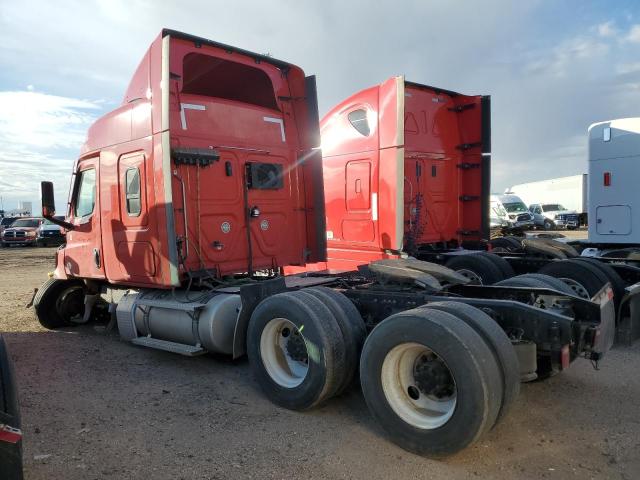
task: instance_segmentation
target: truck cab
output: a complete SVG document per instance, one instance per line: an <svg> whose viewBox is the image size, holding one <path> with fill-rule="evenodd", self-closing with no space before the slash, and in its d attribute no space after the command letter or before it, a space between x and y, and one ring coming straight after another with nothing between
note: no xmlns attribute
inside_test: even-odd
<svg viewBox="0 0 640 480"><path fill-rule="evenodd" d="M389 258L407 253L415 255L423 248L431 245L454 246L479 242L488 236L489 223L490 131L490 98L486 96L469 96L443 89L406 81L404 77L398 76L354 94L337 105L322 119L321 126L329 267L339 269L353 268L370 260Z"/></svg>
<svg viewBox="0 0 640 480"><path fill-rule="evenodd" d="M640 118L625 118L596 123L589 127L589 228L588 235L590 243L595 245L636 246L640 243L640 215L638 215L637 194L638 167L640 160Z"/></svg>
<svg viewBox="0 0 640 480"><path fill-rule="evenodd" d="M93 123L74 167L69 205L64 222L54 220L51 207L45 209L50 220L66 228L66 245L59 250L55 278L88 279L95 283L165 288L179 287L189 281L257 271L277 271L287 265L299 265L324 259L324 215L322 202L313 202L322 190L315 80L292 64L165 28L153 42L134 73L121 105Z"/></svg>

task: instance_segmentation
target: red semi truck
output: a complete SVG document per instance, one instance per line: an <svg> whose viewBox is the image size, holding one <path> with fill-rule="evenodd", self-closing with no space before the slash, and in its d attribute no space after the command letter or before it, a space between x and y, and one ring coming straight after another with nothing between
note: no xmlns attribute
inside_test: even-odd
<svg viewBox="0 0 640 480"><path fill-rule="evenodd" d="M618 315L618 338L628 344L640 336L640 297L633 294L640 289L640 261L609 257L585 258L578 255L587 244L576 243L575 247L552 239L507 237L489 240L490 158L490 97L472 96L406 81L401 77L394 77L379 85L357 92L334 107L321 121L325 203L327 218L327 260L313 269L348 270L381 258L413 258L443 264L464 275L474 284L542 287L541 280L549 284L549 278L540 278L541 273L552 277L555 288L589 299L608 283L612 284Z"/></svg>
<svg viewBox="0 0 640 480"><path fill-rule="evenodd" d="M304 411L335 397L351 386L357 373L367 405L393 441L407 450L436 457L456 452L477 440L506 414L517 396L520 381L549 376L563 369L581 355L598 362L613 343L615 315L608 283L589 299L574 297L544 276L536 286L470 285L468 278L435 263L397 257L407 227L417 245L424 238L438 238L462 221L466 230L454 233L459 240L483 238L482 191L473 189L488 173L481 153L487 143L477 144L488 99L466 97L393 79L357 104L393 106L383 121L395 126L404 124L402 105L408 105L416 120L411 132L432 131L433 120L444 119L451 125L467 125L472 133L456 151L456 166L441 153L435 155L417 132L414 142L386 135L358 109L345 113L363 150L351 154L347 170L325 161L324 183L314 78L289 63L172 30L163 30L142 59L120 106L94 123L74 169L66 220L54 218L53 184L42 182L42 215L67 229L66 244L58 250L55 272L37 293L33 303L39 321L47 328L58 328L108 317L123 338L133 344L191 356L212 352L237 357L247 354L252 372L266 394L277 406ZM330 258L337 258L335 241L368 235L367 254L377 251L377 259L339 273L310 271L327 261L324 188L329 209L349 216L340 231L329 213ZM411 230L414 224L398 223L398 211L420 216L420 206L400 193L406 161L414 193L426 192L422 177L438 179L442 210L432 214L437 227ZM451 218L445 203L457 197L448 191L454 178L468 199L461 198ZM343 173L353 187L346 206L338 205ZM387 230L380 230L366 218L379 203L386 206L376 214ZM368 130L377 136L372 153L365 151ZM449 146L455 143L448 130L439 133ZM306 269L302 274L285 274L285 268Z"/></svg>

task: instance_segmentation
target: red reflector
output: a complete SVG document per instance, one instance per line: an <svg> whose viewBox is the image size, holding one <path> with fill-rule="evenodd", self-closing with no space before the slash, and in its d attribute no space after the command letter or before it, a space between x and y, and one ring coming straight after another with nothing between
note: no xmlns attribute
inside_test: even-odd
<svg viewBox="0 0 640 480"><path fill-rule="evenodd" d="M22 436L21 430L8 426L9 425L0 424L0 442L12 443L13 444L17 443L21 440Z"/></svg>
<svg viewBox="0 0 640 480"><path fill-rule="evenodd" d="M604 186L608 186L607 187L611 185L611 173L609 172L605 172L604 175Z"/></svg>
<svg viewBox="0 0 640 480"><path fill-rule="evenodd" d="M562 347L561 354L561 365L563 370L569 367L570 361L570 352L569 347L570 346L566 345Z"/></svg>

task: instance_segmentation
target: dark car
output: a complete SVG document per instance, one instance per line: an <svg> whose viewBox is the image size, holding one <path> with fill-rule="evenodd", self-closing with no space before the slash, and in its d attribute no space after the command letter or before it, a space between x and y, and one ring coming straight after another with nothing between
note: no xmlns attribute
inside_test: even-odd
<svg viewBox="0 0 640 480"><path fill-rule="evenodd" d="M0 475L3 480L19 480L23 479L22 456L22 438L21 425L13 365L4 340L0 334Z"/></svg>
<svg viewBox="0 0 640 480"><path fill-rule="evenodd" d="M3 247L14 245L31 245L35 246L37 243L37 237L38 229L45 219L42 218L29 217L25 218L18 218L8 227L2 232L1 242Z"/></svg>
<svg viewBox="0 0 640 480"><path fill-rule="evenodd" d="M0 218L0 236L6 227L7 229L16 219L16 217L4 217Z"/></svg>
<svg viewBox="0 0 640 480"><path fill-rule="evenodd" d="M65 243L65 235L64 235L61 227L47 219L45 219L38 229L37 234L37 244L40 246L48 246L52 245L57 246L61 245ZM59 220L64 220L64 217L60 216L53 217Z"/></svg>

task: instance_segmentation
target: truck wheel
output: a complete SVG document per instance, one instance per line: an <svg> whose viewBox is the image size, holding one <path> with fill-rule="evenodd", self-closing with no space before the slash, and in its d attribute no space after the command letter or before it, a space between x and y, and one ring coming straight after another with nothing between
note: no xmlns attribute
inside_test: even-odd
<svg viewBox="0 0 640 480"><path fill-rule="evenodd" d="M354 305L341 293L326 287L314 287L305 289L302 291L314 296L328 307L336 320L343 336L345 345L345 360L344 377L336 392L337 396L351 385L358 368L359 357L366 337L366 330L364 322L360 314Z"/></svg>
<svg viewBox="0 0 640 480"><path fill-rule="evenodd" d="M545 219L543 225L543 229L546 230L554 230L555 228L555 223L548 219Z"/></svg>
<svg viewBox="0 0 640 480"><path fill-rule="evenodd" d="M517 276L498 283L495 285L506 286L540 288L550 288L573 296L575 293L569 286L560 279L547 275L535 273L530 273Z"/></svg>
<svg viewBox="0 0 640 480"><path fill-rule="evenodd" d="M498 255L488 252L480 252L479 255L481 255L493 262L494 265L498 267L502 274L504 279L512 277L516 274L515 273L509 262L502 257Z"/></svg>
<svg viewBox="0 0 640 480"><path fill-rule="evenodd" d="M361 385L366 402L371 413L387 432L392 441L408 451L430 456L444 456L458 452L474 442L495 423L503 396L500 372L496 359L487 345L476 331L454 315L443 311L423 308L410 310L390 316L374 328L368 337L363 348L360 367Z"/></svg>
<svg viewBox="0 0 640 480"><path fill-rule="evenodd" d="M423 307L443 311L453 314L472 328L479 334L492 351L500 369L503 388L503 395L500 409L496 421L496 425L506 414L519 394L520 388L520 376L519 361L514 348L509 338L502 328L488 315L478 308L459 302L448 301L431 303Z"/></svg>
<svg viewBox="0 0 640 480"><path fill-rule="evenodd" d="M606 277L607 281L611 283L614 294L614 302L617 309L625 293L626 285L624 281L616 271L611 266L606 263L593 258L583 257L579 257L577 260L591 264L602 272Z"/></svg>
<svg viewBox="0 0 640 480"><path fill-rule="evenodd" d="M505 237L500 237L490 240L490 244L492 248L503 248L509 251L515 251L521 248L521 242L515 238L511 236Z"/></svg>
<svg viewBox="0 0 640 480"><path fill-rule="evenodd" d="M71 319L78 316L82 317L84 313L84 300L85 290L84 285L81 281L71 280L63 280L51 278L43 284L35 295L33 303L36 315L41 325L48 329L53 329L71 325Z"/></svg>
<svg viewBox="0 0 640 480"><path fill-rule="evenodd" d="M458 272L471 280L470 284L481 285L491 285L505 278L500 269L491 260L480 254L472 253L453 256L446 264L447 267Z"/></svg>
<svg viewBox="0 0 640 480"><path fill-rule="evenodd" d="M345 346L340 329L330 310L320 301L310 294L299 291L282 293L271 296L259 303L250 318L247 334L247 352L251 369L267 397L275 404L288 409L297 410L305 410L317 406L334 395L343 378L345 357Z"/></svg>
<svg viewBox="0 0 640 480"><path fill-rule="evenodd" d="M591 264L577 259L566 259L568 260L555 261L548 264L541 268L538 273L547 275L558 278L568 285L578 297L589 299L593 297L608 281L606 277L598 268Z"/></svg>
<svg viewBox="0 0 640 480"><path fill-rule="evenodd" d="M536 243L545 244L549 246L559 250L563 252L567 258L579 257L580 256L577 250L573 246L563 242L550 238L545 238L538 235L535 239Z"/></svg>

